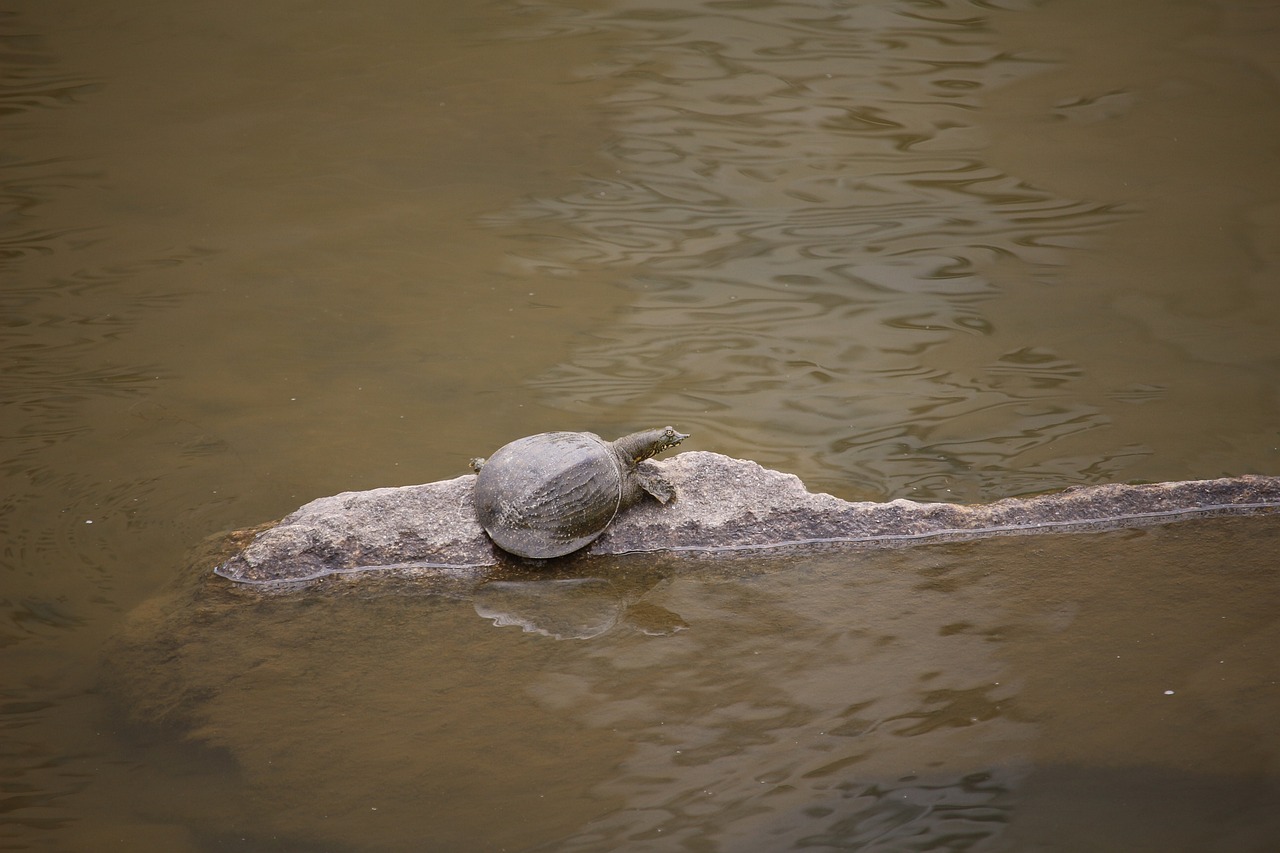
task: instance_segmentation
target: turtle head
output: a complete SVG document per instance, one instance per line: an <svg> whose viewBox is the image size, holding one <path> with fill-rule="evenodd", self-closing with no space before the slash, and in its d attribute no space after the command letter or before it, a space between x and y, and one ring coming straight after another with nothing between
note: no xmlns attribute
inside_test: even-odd
<svg viewBox="0 0 1280 853"><path fill-rule="evenodd" d="M662 428L641 431L618 439L615 445L624 456L635 463L652 457L679 444L690 436L678 432L671 425Z"/></svg>
<svg viewBox="0 0 1280 853"><path fill-rule="evenodd" d="M690 435L680 433L671 426L667 426L659 430L655 431L660 433L660 437L655 441L659 446L655 453L678 445L684 440L690 437Z"/></svg>

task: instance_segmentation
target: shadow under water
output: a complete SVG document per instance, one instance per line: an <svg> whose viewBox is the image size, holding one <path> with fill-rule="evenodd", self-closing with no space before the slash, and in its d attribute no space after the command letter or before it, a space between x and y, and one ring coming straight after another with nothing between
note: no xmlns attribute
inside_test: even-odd
<svg viewBox="0 0 1280 853"><path fill-rule="evenodd" d="M235 803L172 802L173 818L212 837L225 832L299 849L777 850L804 847L875 850L978 849L1180 849L1187 838L1205 839L1204 849L1255 849L1279 835L1280 743L1273 720L1279 702L1279 520L1214 518L1134 531L952 543L899 551L822 550L776 559L615 558L577 561L571 571L493 572L479 578L337 578L294 592L231 584L207 571L220 554L201 553L178 586L135 611L112 656L112 689L134 716L233 759ZM243 541L213 542L223 556Z"/></svg>

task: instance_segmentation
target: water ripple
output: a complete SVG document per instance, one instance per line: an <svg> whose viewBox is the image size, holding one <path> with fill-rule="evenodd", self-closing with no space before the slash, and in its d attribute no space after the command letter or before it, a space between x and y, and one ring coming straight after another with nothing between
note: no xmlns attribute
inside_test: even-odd
<svg viewBox="0 0 1280 853"><path fill-rule="evenodd" d="M8 153L0 182L0 271L6 275L0 291L0 392L8 418L0 438L0 473L8 489L0 502L0 574L24 584L30 594L6 600L7 610L0 614L0 646L75 631L92 622L85 613L114 605L116 579L105 567L122 564L119 542L137 542L138 507L156 493L158 477L148 476L129 442L142 435L188 436L175 443L147 445L153 457L157 447L176 455L175 471L190 455L216 449L179 424L158 428L149 422L141 398L172 371L139 354L130 336L140 323L189 299L191 284L154 273L204 259L210 250L167 246L143 251L119 249L113 224L84 219L82 198L107 186L106 169L98 160L62 155L46 146L34 154ZM38 36L27 34L17 15L0 15L0 114L15 151L32 150L34 121L50 121L37 113L73 104L99 86L95 80L68 74Z"/></svg>
<svg viewBox="0 0 1280 853"><path fill-rule="evenodd" d="M995 337L985 304L1001 292L984 274L994 264L1013 264L1027 279L1049 278L1068 250L1130 214L1120 207L1058 196L985 163L979 112L988 91L1049 67L1042 57L1009 54L996 41L984 5L949 0L920 7L894 3L831 6L817 3L695 4L633 0L591 14L554 9L548 31L624 31L629 40L592 73L622 82L607 102L617 132L606 153L617 166L612 175L592 175L560 197L535 197L490 219L527 240L518 261L534 274L572 275L583 266L611 267L636 295L633 307L533 384L550 405L594 423L676 420L723 448L726 444L846 493L950 498L1008 493L1025 479L1037 488L1083 481L1079 461L1027 455L1069 435L1106 425L1102 411L1065 393L1082 369L1058 354L1019 347L976 363L953 352L956 339ZM1123 461L1089 460L1091 476L1105 476Z"/></svg>
<svg viewBox="0 0 1280 853"><path fill-rule="evenodd" d="M72 105L101 88L100 80L62 72L49 54L42 38L25 30L14 12L0 12L0 118L29 112Z"/></svg>

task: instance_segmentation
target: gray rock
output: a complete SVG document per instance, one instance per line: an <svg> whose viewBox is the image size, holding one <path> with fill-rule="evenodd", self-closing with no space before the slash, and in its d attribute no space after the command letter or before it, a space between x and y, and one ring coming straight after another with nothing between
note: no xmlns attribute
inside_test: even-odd
<svg viewBox="0 0 1280 853"><path fill-rule="evenodd" d="M887 503L848 502L827 494L808 492L798 477L711 452L691 451L663 461L648 461L676 486L679 499L666 506L648 500L620 515L602 536L577 555L559 559L665 551L715 554L828 544L883 547L996 535L1104 529L1168 522L1189 516L1275 511L1280 508L1280 477L1257 476L1146 485L1107 485L1078 487L1057 493L972 506L895 500ZM217 568L217 574L242 583L276 583L302 581L340 573L381 570L407 574L462 573L514 561L492 545L476 521L472 500L474 474L422 485L345 493L312 501L259 534L242 551Z"/></svg>

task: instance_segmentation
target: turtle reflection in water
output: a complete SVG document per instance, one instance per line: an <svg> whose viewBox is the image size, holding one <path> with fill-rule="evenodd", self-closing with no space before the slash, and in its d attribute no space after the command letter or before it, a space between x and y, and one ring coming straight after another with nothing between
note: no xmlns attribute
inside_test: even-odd
<svg viewBox="0 0 1280 853"><path fill-rule="evenodd" d="M678 444L688 437L670 426L633 433L610 443L588 432L550 432L522 438L505 445L488 459L471 459L471 467L476 471L475 502L478 520L493 541L506 552L529 558L550 558L574 552L599 537L618 512L649 495L664 504L676 498L675 487L654 470L639 467L642 462Z"/></svg>
<svg viewBox="0 0 1280 853"><path fill-rule="evenodd" d="M616 584L606 578L592 577L530 581L490 581L476 588L473 600L474 611L498 627L517 626L525 633L539 635L557 640L589 640L606 634L622 623L631 631L650 636L667 636L688 627L688 623L677 614L661 606L642 600L652 587L652 579L638 588L632 583Z"/></svg>

